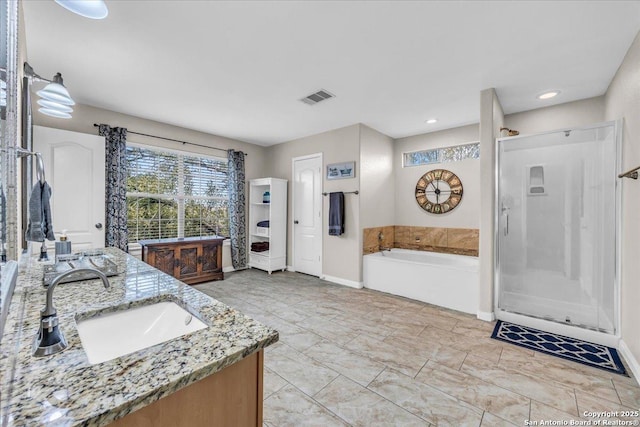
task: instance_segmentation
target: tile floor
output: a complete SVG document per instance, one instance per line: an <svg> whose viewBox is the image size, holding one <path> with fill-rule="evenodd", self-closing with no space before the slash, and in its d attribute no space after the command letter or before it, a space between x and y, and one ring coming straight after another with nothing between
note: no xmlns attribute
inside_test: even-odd
<svg viewBox="0 0 640 427"><path fill-rule="evenodd" d="M288 426L524 426L526 420L551 421L596 420L585 415L585 411L619 411L640 409L640 389L635 380L490 339L494 324L480 321L471 316L419 302L365 289L354 289L333 284L302 274L287 272L269 275L256 269L226 274L226 280L195 286L200 290L279 331L280 341L266 350L264 377L264 426ZM640 418L620 418L633 421Z"/></svg>

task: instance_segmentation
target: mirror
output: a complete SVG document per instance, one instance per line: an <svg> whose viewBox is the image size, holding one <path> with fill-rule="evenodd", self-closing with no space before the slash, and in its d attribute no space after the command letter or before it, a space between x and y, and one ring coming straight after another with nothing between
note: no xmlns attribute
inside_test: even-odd
<svg viewBox="0 0 640 427"><path fill-rule="evenodd" d="M0 258L3 262L9 260L18 260L17 178L16 171L17 165L16 148L18 144L18 86L18 1L1 1L0 16L1 27L7 30L0 32L0 172Z"/></svg>
<svg viewBox="0 0 640 427"><path fill-rule="evenodd" d="M3 30L0 34L0 262L6 262L6 190L5 183L7 141L6 136L7 90L7 32ZM2 6L0 9L0 22L2 22L2 27L6 29L8 2L1 2Z"/></svg>
<svg viewBox="0 0 640 427"><path fill-rule="evenodd" d="M17 279L18 239L18 235L17 164L17 148L20 134L18 126L19 121L18 106L19 91L18 78L19 63L18 42L19 1L4 1L0 2L0 36L0 268L0 339L2 336Z"/></svg>

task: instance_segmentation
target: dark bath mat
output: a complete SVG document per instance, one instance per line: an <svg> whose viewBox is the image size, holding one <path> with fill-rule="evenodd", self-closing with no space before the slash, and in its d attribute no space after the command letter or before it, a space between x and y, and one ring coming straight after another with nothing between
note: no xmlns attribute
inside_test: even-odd
<svg viewBox="0 0 640 427"><path fill-rule="evenodd" d="M623 375L627 374L616 349L602 345L590 343L572 338L502 321L498 321L492 334L492 338L544 353L590 366Z"/></svg>

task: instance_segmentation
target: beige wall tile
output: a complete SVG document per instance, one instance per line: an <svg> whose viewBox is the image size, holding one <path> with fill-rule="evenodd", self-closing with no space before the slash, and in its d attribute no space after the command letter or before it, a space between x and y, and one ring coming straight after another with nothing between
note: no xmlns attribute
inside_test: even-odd
<svg viewBox="0 0 640 427"><path fill-rule="evenodd" d="M395 238L395 227L393 226L387 226L383 227L383 234L384 238L383 241L383 245L386 247L392 247L394 246Z"/></svg>
<svg viewBox="0 0 640 427"><path fill-rule="evenodd" d="M464 229L448 228L447 231L447 237L448 247L451 248L478 250L479 244L479 229Z"/></svg>
<svg viewBox="0 0 640 427"><path fill-rule="evenodd" d="M390 248L394 248L394 226L385 226L383 227L375 227L363 229L363 254L368 254L376 252L380 250L380 247ZM380 242L379 237L380 233L382 233L382 239Z"/></svg>
<svg viewBox="0 0 640 427"><path fill-rule="evenodd" d="M423 227L412 227L413 236L416 244L427 246L446 247L447 245L447 228Z"/></svg>
<svg viewBox="0 0 640 427"><path fill-rule="evenodd" d="M383 229L379 227L375 227L373 228L367 228L363 229L363 254L367 254L375 252L378 250L378 233Z"/></svg>
<svg viewBox="0 0 640 427"><path fill-rule="evenodd" d="M414 242L412 239L412 230L410 226L396 226L395 228L394 235L395 243L404 245L413 244Z"/></svg>

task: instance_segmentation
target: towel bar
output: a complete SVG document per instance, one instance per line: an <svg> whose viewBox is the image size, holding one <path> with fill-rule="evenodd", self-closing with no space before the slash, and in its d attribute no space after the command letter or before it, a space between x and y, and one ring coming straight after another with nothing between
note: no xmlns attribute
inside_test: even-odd
<svg viewBox="0 0 640 427"><path fill-rule="evenodd" d="M638 171L640 168L640 166L637 167L626 172L618 175L618 178L625 178L623 177L634 179L638 179Z"/></svg>
<svg viewBox="0 0 640 427"><path fill-rule="evenodd" d="M354 194L358 195L359 193L359 192L357 189L356 191L344 192L342 193L347 194ZM326 192L323 192L322 195L325 196L329 195L331 193Z"/></svg>

